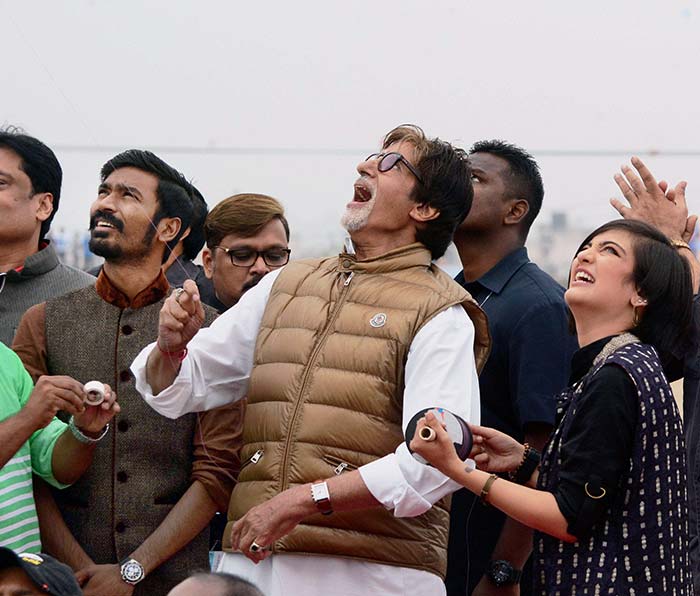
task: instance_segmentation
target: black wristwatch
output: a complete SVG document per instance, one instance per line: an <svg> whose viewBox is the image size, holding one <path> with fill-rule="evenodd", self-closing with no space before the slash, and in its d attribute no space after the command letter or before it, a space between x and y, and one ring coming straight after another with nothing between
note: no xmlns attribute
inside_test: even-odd
<svg viewBox="0 0 700 596"><path fill-rule="evenodd" d="M521 578L522 572L523 571L515 569L507 560L494 560L489 563L486 575L498 587L511 584L518 584Z"/></svg>

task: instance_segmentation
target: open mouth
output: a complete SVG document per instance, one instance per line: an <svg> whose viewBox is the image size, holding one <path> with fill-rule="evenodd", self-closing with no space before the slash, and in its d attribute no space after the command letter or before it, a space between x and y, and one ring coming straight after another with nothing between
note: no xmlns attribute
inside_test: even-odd
<svg viewBox="0 0 700 596"><path fill-rule="evenodd" d="M587 283L591 284L595 282L595 278L587 272L582 270L578 270L574 276L574 280L578 282Z"/></svg>
<svg viewBox="0 0 700 596"><path fill-rule="evenodd" d="M113 229L117 229L115 228L117 227L110 223L103 221L97 221L94 227L96 229L104 228Z"/></svg>
<svg viewBox="0 0 700 596"><path fill-rule="evenodd" d="M356 184L354 187L354 191L353 202L365 203L369 201L373 198L370 190L365 187L361 185Z"/></svg>

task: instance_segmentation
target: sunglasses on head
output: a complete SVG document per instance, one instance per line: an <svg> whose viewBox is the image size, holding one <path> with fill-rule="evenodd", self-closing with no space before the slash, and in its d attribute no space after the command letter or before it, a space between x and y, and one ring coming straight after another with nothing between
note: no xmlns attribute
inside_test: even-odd
<svg viewBox="0 0 700 596"><path fill-rule="evenodd" d="M378 164L377 167L379 172L386 172L393 168L398 162L402 162L416 178L423 185L423 180L418 172L403 155L397 152L390 152L388 153L373 153L368 156L365 161L374 160L378 160Z"/></svg>

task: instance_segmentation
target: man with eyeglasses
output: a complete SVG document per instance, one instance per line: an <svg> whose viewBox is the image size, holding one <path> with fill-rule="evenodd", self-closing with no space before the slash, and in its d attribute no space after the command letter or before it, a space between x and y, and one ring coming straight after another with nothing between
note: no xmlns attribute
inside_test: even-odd
<svg viewBox="0 0 700 596"><path fill-rule="evenodd" d="M259 283L266 274L287 264L291 252L288 247L289 229L282 205L275 199L266 195L245 193L234 195L219 202L207 216L204 226L206 245L202 255L205 274L213 283L216 296L221 304L221 312L236 304L245 292Z"/></svg>
<svg viewBox="0 0 700 596"><path fill-rule="evenodd" d="M53 151L39 140L11 127L0 131L0 341L10 346L21 317L28 308L40 302L76 289L94 284L95 277L61 263L47 236L53 219L59 208L62 178L62 169Z"/></svg>
<svg viewBox="0 0 700 596"><path fill-rule="evenodd" d="M106 259L95 286L79 290L30 308L22 319L13 347L34 379L42 375L68 375L83 383L95 379L111 383L120 399L121 411L108 444L98 446L90 472L70 488L53 494L58 508L50 506L51 493L42 492L38 500L47 504L47 549L75 569L87 595L127 596L133 594L164 595L195 568L204 568L208 564L209 524L216 511L225 511L237 471L242 410L239 403L200 415L192 414L175 421L163 418L145 404L137 392L128 366L141 349L157 337L158 313L171 289L162 269L171 248L178 243L192 219L191 185L184 176L157 156L147 151L127 150L106 162L101 171L97 196L90 209L90 250ZM215 319L216 313L209 307L204 308L206 325Z"/></svg>
<svg viewBox="0 0 700 596"><path fill-rule="evenodd" d="M182 294L168 299L161 310L158 343L169 346L167 356L153 344L142 351L133 364L138 389L155 409L169 417L211 408L248 396L239 480L231 497L223 557L217 570L237 574L256 584L267 596L292 595L444 594L449 505L444 499L458 486L434 469L422 465L409 454L403 435L408 421L423 408L442 407L474 423L479 419L477 367L483 365L489 346L485 317L468 293L431 262L444 254L454 231L470 208L472 196L469 165L464 152L438 139L428 139L418 127L406 125L390 131L383 140L382 152L359 163L353 196L341 220L349 235L345 251L336 257L293 261L266 276L208 329L199 330L203 314L195 283L186 283Z"/></svg>

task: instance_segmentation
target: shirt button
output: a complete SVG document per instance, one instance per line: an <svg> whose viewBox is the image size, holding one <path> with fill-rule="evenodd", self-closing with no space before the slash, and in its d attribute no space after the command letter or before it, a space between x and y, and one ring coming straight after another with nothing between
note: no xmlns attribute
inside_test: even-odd
<svg viewBox="0 0 700 596"><path fill-rule="evenodd" d="M343 260L342 265L345 268L349 268L352 264L352 262L351 261L346 259L347 260Z"/></svg>
<svg viewBox="0 0 700 596"><path fill-rule="evenodd" d="M127 420L119 420L117 424L117 427L120 432L126 432L129 428L129 424Z"/></svg>
<svg viewBox="0 0 700 596"><path fill-rule="evenodd" d="M129 335L133 332L133 328L129 325L124 325L121 330L123 334L128 336Z"/></svg>
<svg viewBox="0 0 700 596"><path fill-rule="evenodd" d="M121 382L128 382L132 377L131 371L127 369L128 370L122 370L120 373L119 378Z"/></svg>
<svg viewBox="0 0 700 596"><path fill-rule="evenodd" d="M123 533L126 529L126 525L125 523L120 521L116 523L115 527L115 531L118 533Z"/></svg>
<svg viewBox="0 0 700 596"><path fill-rule="evenodd" d="M127 473L124 471L119 471L116 476L117 480L122 483L127 481L128 477Z"/></svg>

